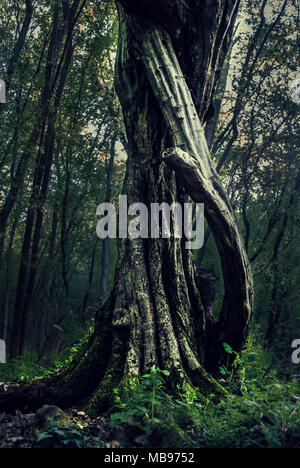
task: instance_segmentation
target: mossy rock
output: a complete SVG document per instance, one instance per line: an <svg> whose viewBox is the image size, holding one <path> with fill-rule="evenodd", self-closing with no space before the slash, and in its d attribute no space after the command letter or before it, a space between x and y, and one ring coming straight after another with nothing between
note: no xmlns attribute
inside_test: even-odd
<svg viewBox="0 0 300 468"><path fill-rule="evenodd" d="M66 427L70 427L72 424L70 417L59 408L55 406L51 406L45 405L40 409L36 412L34 419L34 423L37 429L44 431L48 431L54 426L65 428Z"/></svg>

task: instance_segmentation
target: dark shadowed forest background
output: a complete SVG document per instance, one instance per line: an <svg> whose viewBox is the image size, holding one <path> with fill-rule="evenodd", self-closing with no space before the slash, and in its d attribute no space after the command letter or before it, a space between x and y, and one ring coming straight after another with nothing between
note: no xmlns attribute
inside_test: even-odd
<svg viewBox="0 0 300 468"><path fill-rule="evenodd" d="M0 105L0 338L6 342L8 363L0 365L1 388L54 374L69 363L92 332L95 316L111 295L118 256L118 241L96 237L96 207L104 201L117 205L123 186L127 162L128 141L114 84L119 22L114 1L72 1L0 0L0 77L6 83L6 103ZM292 97L292 87L299 75L299 3L295 0L243 0L234 27L232 40L217 82L213 102L208 111L204 127L211 157L236 213L254 278L254 299L253 314L247 342L239 352L223 342L229 365L223 362L215 377L231 396L216 403L212 394L199 402L196 387L185 386L176 396L168 390L169 369L152 368L147 374L129 382L123 394L115 393L117 412L92 419L77 405L71 412L72 425L63 426L63 435L55 432L55 426L40 429L37 436L31 432L31 420L21 416L0 415L0 445L7 446L69 446L115 446L276 447L300 447L300 362L292 362L293 342L300 339L300 213L299 104ZM202 303L217 317L222 307L224 286L219 255L211 229L206 225L204 248L193 252L197 272L201 277ZM7 436L8 421L21 425L20 433ZM170 415L168 437L164 428L166 414Z"/></svg>

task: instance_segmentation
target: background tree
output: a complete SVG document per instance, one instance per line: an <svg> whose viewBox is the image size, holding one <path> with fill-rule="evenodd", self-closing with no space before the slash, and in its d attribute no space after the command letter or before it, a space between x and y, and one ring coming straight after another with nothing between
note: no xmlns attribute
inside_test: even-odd
<svg viewBox="0 0 300 468"><path fill-rule="evenodd" d="M5 246L1 272L1 313L0 322L11 349L11 357L19 356L26 350L41 353L46 349L45 343L55 323L63 326L65 344L74 342L81 333L81 327L88 328L88 320L94 312L82 313L82 308L86 309L99 300L101 273L100 264L101 248L95 251L93 274L89 271L91 248L95 232L94 222L96 206L104 199L106 179L105 161L110 149L112 135L122 135L119 112L112 88L114 43L116 38L115 12L111 5L99 5L89 1L88 9L84 4L53 3L49 5L33 4L32 23L15 68L15 77L12 81L6 105L1 107L1 169L1 252ZM14 12L19 22L26 13L22 8L22 2L7 2L2 15L11 18L7 40L17 27ZM5 71L7 49L2 48L1 62ZM81 213L90 213L83 226ZM119 191L117 175L113 195ZM117 160L115 166L122 168L122 160ZM89 283L89 293L86 299L87 283ZM72 23L72 15L76 15L76 21ZM24 150L30 144L30 151ZM26 216L26 231L24 222Z"/></svg>
<svg viewBox="0 0 300 468"><path fill-rule="evenodd" d="M297 72L297 4L278 2L271 4L267 2L243 2L241 21L244 25L239 27L230 65L229 76L223 97L217 132L213 150L217 166L225 183L240 220L247 250L254 273L256 297L254 326L257 342L264 342L267 333L267 347L271 349L276 361L285 363L290 369L289 347L297 331L297 288L293 287L298 276L297 263L298 248L297 239L299 206L297 192L298 165L297 156L297 135L299 131L298 107L291 99L290 85ZM219 273L219 267L211 240L198 258L203 265ZM287 62L282 50L291 58ZM222 284L217 286L222 292Z"/></svg>

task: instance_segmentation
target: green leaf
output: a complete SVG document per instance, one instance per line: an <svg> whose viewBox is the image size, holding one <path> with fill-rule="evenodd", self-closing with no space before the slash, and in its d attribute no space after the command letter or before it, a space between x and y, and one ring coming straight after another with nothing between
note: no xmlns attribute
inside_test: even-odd
<svg viewBox="0 0 300 468"><path fill-rule="evenodd" d="M146 379L145 381L144 379L144 384L147 385L152 385L152 381L150 379Z"/></svg>
<svg viewBox="0 0 300 468"><path fill-rule="evenodd" d="M225 343L223 343L223 346L225 350L228 354L233 354L234 351L233 350L229 344Z"/></svg>

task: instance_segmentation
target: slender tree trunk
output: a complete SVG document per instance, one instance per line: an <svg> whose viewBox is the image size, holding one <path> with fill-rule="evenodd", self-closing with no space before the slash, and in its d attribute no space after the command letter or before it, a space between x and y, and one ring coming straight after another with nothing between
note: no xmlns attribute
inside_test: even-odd
<svg viewBox="0 0 300 468"><path fill-rule="evenodd" d="M96 252L99 239L97 239L94 244L94 246L92 252L92 256L88 281L87 288L84 298L81 312L82 322L84 323L86 319L86 310L90 293L93 280L95 263Z"/></svg>
<svg viewBox="0 0 300 468"><path fill-rule="evenodd" d="M60 81L55 99L54 110L50 117L48 124L48 129L46 137L45 154L41 163L44 168L44 172L42 182L39 190L35 225L32 243L32 247L30 269L28 283L24 305L23 313L22 330L20 348L21 354L24 354L28 321L31 307L36 278L40 240L44 216L43 209L46 199L50 178L54 150L55 134L56 119L66 80L73 53L73 48L71 40L70 41L67 49L65 62L63 67Z"/></svg>
<svg viewBox="0 0 300 468"><path fill-rule="evenodd" d="M57 232L58 217L57 214L57 207L55 206L53 211L51 232L49 244L49 249L48 258L45 267L44 275L42 285L43 296L42 298L41 313L37 313L36 316L35 322L37 325L35 330L35 334L38 338L38 342L40 354L42 357L48 333L49 313L49 285L51 269L53 268L53 264L55 256L55 244Z"/></svg>
<svg viewBox="0 0 300 468"><path fill-rule="evenodd" d="M209 148L212 148L216 133L218 125L222 103L226 89L227 82L230 68L230 64L232 51L236 40L233 40L231 44L224 64L222 68L216 89L216 97L214 101L213 114L211 118L207 121L205 129L205 134L207 142Z"/></svg>
<svg viewBox="0 0 300 468"><path fill-rule="evenodd" d="M49 47L47 68L46 75L49 81L46 86L53 90L57 87L53 103L50 107L49 114L47 121L48 126L43 143L39 150L36 161L31 198L28 210L22 251L15 311L13 333L11 347L11 357L16 357L24 352L28 318L31 306L35 282L39 245L43 220L43 207L46 198L51 170L54 147L55 129L57 115L73 53L72 38L72 33L74 26L74 18L77 10L64 12L66 22L61 30L59 23L59 7L57 3L54 12L52 39ZM59 50L66 35L66 40L64 58L63 62L57 64ZM60 74L57 72L61 68Z"/></svg>
<svg viewBox="0 0 300 468"><path fill-rule="evenodd" d="M279 264L280 248L291 217L293 216L293 208L299 197L300 191L300 169L298 169L293 190L292 191L283 221L280 229L275 238L272 260L273 262L272 268L273 274L273 282L269 312L268 325L265 337L266 345L270 347L274 344L277 332L276 328L279 322L280 315L280 296L279 292L281 279L280 274Z"/></svg>
<svg viewBox="0 0 300 468"><path fill-rule="evenodd" d="M45 83L43 89L41 101L41 108L40 112L37 116L33 130L17 165L15 172L12 177L9 190L5 200L0 210L0 269L1 267L4 242L7 223L10 215L17 201L19 194L22 189L28 166L31 158L35 151L37 146L39 147L38 152L38 157L40 157L40 153L44 142L45 133L45 129L49 113L50 102L52 97L53 91L50 86L53 81L54 51L56 39L56 31L53 29L48 50L47 64L45 70Z"/></svg>
<svg viewBox="0 0 300 468"><path fill-rule="evenodd" d="M62 276L65 294L65 307L68 314L70 307L70 290L67 263L68 265L67 244L67 205L69 195L70 183L70 178L71 176L69 166L69 162L67 159L66 164L66 180L63 200L62 205L62 212L61 231L60 240L61 248L62 270Z"/></svg>
<svg viewBox="0 0 300 468"><path fill-rule="evenodd" d="M32 0L26 0L26 6L25 15L22 27L17 41L13 50L13 52L8 65L6 76L6 92L8 93L11 85L11 81L19 58L25 43L28 32L31 22L33 13L33 9Z"/></svg>
<svg viewBox="0 0 300 468"><path fill-rule="evenodd" d="M257 62L261 54L268 39L278 24L285 12L289 0L283 0L281 8L275 19L267 28L265 32L264 31L266 24L266 18L265 11L267 3L267 0L262 0L260 5L259 16L260 20L257 28L253 36L250 41L239 81L236 99L231 120L214 143L211 151L214 153L222 146L226 138L230 137L216 169L220 170L223 166L229 155L232 147L239 135L238 120L244 106L245 106L244 99L245 90L249 88Z"/></svg>
<svg viewBox="0 0 300 468"><path fill-rule="evenodd" d="M17 226L18 218L16 217L11 229L7 251L7 272L5 290L4 297L3 314L4 318L2 338L5 342L7 340L8 330L9 306L9 299L11 284L12 263L13 245Z"/></svg>

